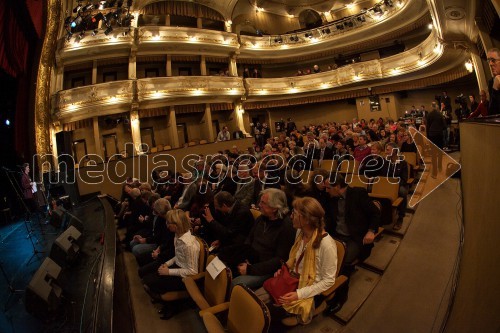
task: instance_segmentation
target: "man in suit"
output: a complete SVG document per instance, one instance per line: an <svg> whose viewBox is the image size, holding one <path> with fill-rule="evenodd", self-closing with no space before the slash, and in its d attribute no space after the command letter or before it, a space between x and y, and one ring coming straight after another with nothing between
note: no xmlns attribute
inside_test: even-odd
<svg viewBox="0 0 500 333"><path fill-rule="evenodd" d="M326 185L326 191L330 197L330 204L325 207L327 224L325 229L332 235L342 241L346 244L346 251L341 269L340 274L350 277L354 270L354 265L356 261L363 261L370 255L375 237L381 222L380 217L380 211L376 205L370 199L365 188L349 188L342 174L332 174ZM347 299L349 279L336 293L325 312L327 314L331 314L337 312L343 305Z"/></svg>
<svg viewBox="0 0 500 333"><path fill-rule="evenodd" d="M255 183L255 179L251 177L250 172L249 166L246 164L240 164L238 167L237 176L235 180L237 185L234 197L238 201L240 202L242 206L250 207L253 199L254 189Z"/></svg>
<svg viewBox="0 0 500 333"><path fill-rule="evenodd" d="M291 118L289 118L287 119L286 130L286 136L290 136L291 132L295 130L296 129L296 125L295 122L293 122Z"/></svg>
<svg viewBox="0 0 500 333"><path fill-rule="evenodd" d="M314 159L317 159L319 162L319 166L323 160L332 160L333 158L333 149L328 147L327 148L327 143L325 139L321 138L318 142L319 142L319 148L315 149L314 154Z"/></svg>

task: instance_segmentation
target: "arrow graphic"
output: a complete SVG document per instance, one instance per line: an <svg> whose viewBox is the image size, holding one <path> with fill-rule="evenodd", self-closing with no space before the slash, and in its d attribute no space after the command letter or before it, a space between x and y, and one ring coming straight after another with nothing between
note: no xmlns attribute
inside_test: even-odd
<svg viewBox="0 0 500 333"><path fill-rule="evenodd" d="M457 172L461 169L461 165L441 149L434 144L425 136L413 127L409 127L409 131L416 145L425 167L423 172L413 194L407 204L412 208L426 197Z"/></svg>

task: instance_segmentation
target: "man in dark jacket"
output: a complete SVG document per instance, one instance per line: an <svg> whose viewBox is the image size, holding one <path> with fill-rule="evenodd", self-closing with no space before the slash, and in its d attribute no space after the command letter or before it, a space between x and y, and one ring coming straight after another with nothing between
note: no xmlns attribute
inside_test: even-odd
<svg viewBox="0 0 500 333"><path fill-rule="evenodd" d="M341 269L340 274L350 277L354 269L354 265L356 261L363 261L370 255L374 240L380 224L380 211L376 205L370 199L365 188L349 188L342 174L332 174L330 180L327 185L326 190L331 199L327 214L330 224L329 228L335 237L346 243L346 251ZM330 314L337 312L343 305L347 299L349 278L337 292L335 296L330 303L325 313Z"/></svg>
<svg viewBox="0 0 500 333"><path fill-rule="evenodd" d="M488 115L500 114L500 50L497 48L493 48L488 51L487 55L488 63L491 69L493 77L488 83L488 88L489 92L490 100L488 111Z"/></svg>
<svg viewBox="0 0 500 333"><path fill-rule="evenodd" d="M431 147L432 167L432 172L431 177L436 178L438 173L442 168L442 151L444 143L444 139L443 132L446 128L447 125L443 116L438 110L435 102L433 102L432 107L432 111L428 115L426 120L426 124L427 136L430 141L436 145L438 149L435 147Z"/></svg>
<svg viewBox="0 0 500 333"><path fill-rule="evenodd" d="M247 206L243 206L229 193L225 191L221 191L214 196L214 205L216 212L213 216L209 207L205 207L205 212L203 216L206 221L206 225L215 240L210 247L220 248L235 244L243 244L254 224L254 219L252 214Z"/></svg>
<svg viewBox="0 0 500 333"><path fill-rule="evenodd" d="M280 267L282 261L288 260L289 252L295 240L296 232L290 220L286 215L288 211L286 196L284 192L277 189L271 188L263 191L259 204L261 215L257 218L253 227L245 242L245 247L240 247L239 250L235 247L229 247L219 255L221 260L232 266L233 274L238 276L232 282L233 286L239 284L244 284L253 289L261 287L265 280L272 276Z"/></svg>

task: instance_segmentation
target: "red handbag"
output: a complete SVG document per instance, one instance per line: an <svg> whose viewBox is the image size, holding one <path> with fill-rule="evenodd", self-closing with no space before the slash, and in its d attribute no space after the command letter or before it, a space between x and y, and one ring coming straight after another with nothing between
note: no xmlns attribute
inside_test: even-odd
<svg viewBox="0 0 500 333"><path fill-rule="evenodd" d="M281 268L281 273L277 276L269 279L265 281L263 286L266 291L274 298L275 304L279 304L279 298L289 292L292 292L297 290L299 282L300 274L296 273L298 269L300 263L303 258L307 245L303 249L295 265L295 272L290 272L288 266L284 262Z"/></svg>
<svg viewBox="0 0 500 333"><path fill-rule="evenodd" d="M292 292L297 290L299 282L299 276L296 274L290 273L288 268L286 264L283 264L281 268L281 274L275 277L272 277L266 280L263 285L264 289L269 293L274 300L275 304L279 304L279 298L289 292Z"/></svg>

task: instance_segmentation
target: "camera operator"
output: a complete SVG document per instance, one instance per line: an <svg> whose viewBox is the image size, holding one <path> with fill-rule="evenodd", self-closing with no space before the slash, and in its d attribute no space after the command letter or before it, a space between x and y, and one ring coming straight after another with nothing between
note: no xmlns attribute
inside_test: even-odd
<svg viewBox="0 0 500 333"><path fill-rule="evenodd" d="M470 111L467 106L467 102L463 94L461 94L455 98L455 103L458 104L458 108L455 109L455 114L458 120L466 119L470 113Z"/></svg>

